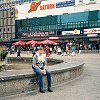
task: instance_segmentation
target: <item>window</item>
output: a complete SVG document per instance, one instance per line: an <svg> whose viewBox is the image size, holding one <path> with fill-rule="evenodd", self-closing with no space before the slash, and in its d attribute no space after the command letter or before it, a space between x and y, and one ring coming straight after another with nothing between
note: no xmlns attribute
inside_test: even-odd
<svg viewBox="0 0 100 100"><path fill-rule="evenodd" d="M80 22L78 22L77 25L78 28L80 28Z"/></svg>
<svg viewBox="0 0 100 100"><path fill-rule="evenodd" d="M89 0L92 1L96 1L94 0Z"/></svg>
<svg viewBox="0 0 100 100"><path fill-rule="evenodd" d="M8 30L9 32L9 27Z"/></svg>
<svg viewBox="0 0 100 100"><path fill-rule="evenodd" d="M88 27L88 21L87 21L85 22L84 23L84 27Z"/></svg>
<svg viewBox="0 0 100 100"><path fill-rule="evenodd" d="M0 31L1 33L1 28Z"/></svg>
<svg viewBox="0 0 100 100"><path fill-rule="evenodd" d="M95 21L94 24L94 26L98 26L98 21Z"/></svg>
<svg viewBox="0 0 100 100"><path fill-rule="evenodd" d="M5 32L5 27L4 30Z"/></svg>
<svg viewBox="0 0 100 100"><path fill-rule="evenodd" d="M79 0L79 3L83 3L83 0Z"/></svg>
<svg viewBox="0 0 100 100"><path fill-rule="evenodd" d="M8 40L9 37L7 33L6 37Z"/></svg>
<svg viewBox="0 0 100 100"><path fill-rule="evenodd" d="M30 2L33 0L28 0Z"/></svg>
<svg viewBox="0 0 100 100"><path fill-rule="evenodd" d="M73 24L74 23L68 23L68 28L72 28Z"/></svg>
<svg viewBox="0 0 100 100"><path fill-rule="evenodd" d="M94 26L95 22L93 21L91 21L91 26Z"/></svg>
<svg viewBox="0 0 100 100"><path fill-rule="evenodd" d="M14 12L11 12L11 15L14 15Z"/></svg>
<svg viewBox="0 0 100 100"><path fill-rule="evenodd" d="M89 0L90 3L96 3L96 0Z"/></svg>
<svg viewBox="0 0 100 100"><path fill-rule="evenodd" d="M84 27L84 22L81 22L81 27Z"/></svg>
<svg viewBox="0 0 100 100"><path fill-rule="evenodd" d="M98 20L98 26L100 26L100 20Z"/></svg>
<svg viewBox="0 0 100 100"><path fill-rule="evenodd" d="M55 29L55 25L50 25L49 28L52 29L50 30ZM48 26L46 28L48 31ZM60 27L59 26L59 28L60 28Z"/></svg>
<svg viewBox="0 0 100 100"><path fill-rule="evenodd" d="M72 28L76 28L76 24L78 23L73 23L72 26Z"/></svg>

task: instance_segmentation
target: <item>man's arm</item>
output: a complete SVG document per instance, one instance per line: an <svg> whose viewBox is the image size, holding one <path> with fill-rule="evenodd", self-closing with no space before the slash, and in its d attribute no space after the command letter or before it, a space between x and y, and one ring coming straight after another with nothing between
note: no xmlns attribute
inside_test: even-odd
<svg viewBox="0 0 100 100"><path fill-rule="evenodd" d="M44 69L46 69L47 63L47 59L46 56L44 60L46 60L43 62L45 62L44 66L45 64Z"/></svg>
<svg viewBox="0 0 100 100"><path fill-rule="evenodd" d="M37 65L37 55L34 55L33 60L33 67L37 69L41 70Z"/></svg>

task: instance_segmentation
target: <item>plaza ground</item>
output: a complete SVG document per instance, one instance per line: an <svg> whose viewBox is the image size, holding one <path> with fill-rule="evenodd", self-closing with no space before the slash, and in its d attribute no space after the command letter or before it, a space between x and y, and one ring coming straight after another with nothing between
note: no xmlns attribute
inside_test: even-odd
<svg viewBox="0 0 100 100"><path fill-rule="evenodd" d="M37 93L36 95L32 95L35 93L30 93L22 94L14 96L7 97L1 98L0 99L1 100L100 100L100 55L98 54L80 54L82 55L78 55L74 57L62 56L51 55L52 58L57 58L64 59L64 61L71 61L72 59L75 60L83 61L85 63L84 67L84 71L83 75L82 75L79 77L69 82L62 84L59 85L53 88L53 91L55 92L50 93L46 91L46 93L45 94Z"/></svg>

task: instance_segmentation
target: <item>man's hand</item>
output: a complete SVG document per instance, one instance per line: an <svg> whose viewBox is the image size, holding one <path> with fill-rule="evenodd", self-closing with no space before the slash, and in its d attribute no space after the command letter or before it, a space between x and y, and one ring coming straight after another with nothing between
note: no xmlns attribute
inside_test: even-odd
<svg viewBox="0 0 100 100"><path fill-rule="evenodd" d="M46 74L46 70L45 69L40 71L42 71L42 74L46 75L44 74Z"/></svg>

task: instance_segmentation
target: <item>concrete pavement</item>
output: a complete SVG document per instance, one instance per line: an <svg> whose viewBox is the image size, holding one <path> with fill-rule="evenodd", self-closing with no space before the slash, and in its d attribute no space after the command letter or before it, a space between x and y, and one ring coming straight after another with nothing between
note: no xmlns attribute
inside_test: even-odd
<svg viewBox="0 0 100 100"><path fill-rule="evenodd" d="M76 57L72 57L60 56L60 58L67 60L69 59L70 62L71 59L76 60L80 60L84 62L85 64L84 68L85 66L84 74L78 78L70 82L63 84L60 85L52 89L55 91L52 93L47 92L44 94L38 93L35 95L33 95L34 93L21 94L19 95L9 97L1 98L0 99L1 100L100 100L100 55L98 54L83 54L81 55L77 55ZM57 56L53 56L54 59Z"/></svg>

